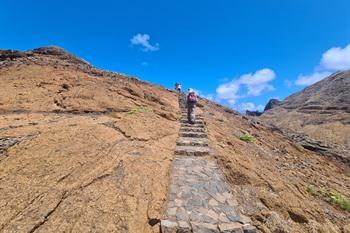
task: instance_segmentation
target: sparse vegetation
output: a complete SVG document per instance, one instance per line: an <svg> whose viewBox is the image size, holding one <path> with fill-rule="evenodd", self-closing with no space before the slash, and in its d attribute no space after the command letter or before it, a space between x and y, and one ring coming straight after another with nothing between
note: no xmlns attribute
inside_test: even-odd
<svg viewBox="0 0 350 233"><path fill-rule="evenodd" d="M240 136L239 137L240 140L248 142L253 142L255 141L255 137L247 133L244 134Z"/></svg>
<svg viewBox="0 0 350 233"><path fill-rule="evenodd" d="M129 115L133 114L146 112L150 112L151 110L151 109L146 107L140 106L141 107L136 107L131 109L131 110L128 111L128 114L131 114Z"/></svg>
<svg viewBox="0 0 350 233"><path fill-rule="evenodd" d="M315 186L309 185L306 190L307 192L314 196L317 194L317 190L316 190Z"/></svg>
<svg viewBox="0 0 350 233"><path fill-rule="evenodd" d="M344 196L340 194L333 192L327 192L325 193L326 199L327 201L333 204L338 206L342 209L347 211L350 212L350 201Z"/></svg>
<svg viewBox="0 0 350 233"><path fill-rule="evenodd" d="M344 196L340 194L333 191L326 191L321 189L317 189L315 186L311 185L309 185L306 190L308 193L314 196L316 196L320 198L323 198L328 202L334 205L338 206L342 209L346 211L350 212L350 201Z"/></svg>

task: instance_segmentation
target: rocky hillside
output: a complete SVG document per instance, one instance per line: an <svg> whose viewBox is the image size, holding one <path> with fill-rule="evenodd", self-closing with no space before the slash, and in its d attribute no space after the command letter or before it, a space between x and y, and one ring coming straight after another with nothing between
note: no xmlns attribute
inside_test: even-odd
<svg viewBox="0 0 350 233"><path fill-rule="evenodd" d="M152 228L148 223L148 218L160 218L166 197L168 172L174 149L178 130L177 116L178 106L176 94L161 88L122 75L105 72L97 69L61 49L49 47L23 53L10 51L1 51L0 94L0 227L0 232L89 232L151 232Z"/></svg>
<svg viewBox="0 0 350 233"><path fill-rule="evenodd" d="M47 47L25 52L0 50L0 232L159 232L159 219L163 217L166 206L169 178L179 127L180 113L177 94L164 88L122 75L99 70L83 60L55 47ZM350 232L350 210L346 205L350 197L350 173L348 167L339 166L326 158L303 148L276 130L270 129L231 110L201 98L198 109L207 123L206 127L214 156L221 168L236 200L239 211L251 217L259 232Z"/></svg>
<svg viewBox="0 0 350 233"><path fill-rule="evenodd" d="M333 113L337 111L341 113L350 113L350 71L345 71L343 72L339 72L332 75L308 87L303 90L288 97L283 102L283 107L287 109L297 109L303 112L308 113L308 112L312 113L317 111L321 114Z"/></svg>
<svg viewBox="0 0 350 233"><path fill-rule="evenodd" d="M284 101L275 103L269 102L266 109L261 117L261 119L272 124L283 131L288 135L303 143L306 147L320 152L329 151L330 154L344 159L350 164L349 152L350 148L350 71L345 71L336 73L286 98Z"/></svg>

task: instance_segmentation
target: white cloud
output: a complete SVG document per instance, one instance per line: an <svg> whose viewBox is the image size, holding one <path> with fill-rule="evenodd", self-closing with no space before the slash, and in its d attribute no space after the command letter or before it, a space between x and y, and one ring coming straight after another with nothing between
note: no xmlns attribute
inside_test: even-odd
<svg viewBox="0 0 350 233"><path fill-rule="evenodd" d="M159 44L151 45L150 42L150 36L147 34L140 34L140 33L132 37L130 40L130 41L132 45L138 45L142 46L142 51L146 52L150 51L152 51L150 52L159 50Z"/></svg>
<svg viewBox="0 0 350 233"><path fill-rule="evenodd" d="M218 99L227 100L230 104L234 104L238 98L240 98L241 97L237 94L239 90L240 86L240 84L236 81L232 81L228 83L225 83L219 86L216 90L217 97Z"/></svg>
<svg viewBox="0 0 350 233"><path fill-rule="evenodd" d="M323 72L316 72L310 75L302 75L302 74L298 76L297 80L295 82L296 85L300 85L304 86L311 85L323 79L331 74L331 72L325 71Z"/></svg>
<svg viewBox="0 0 350 233"><path fill-rule="evenodd" d="M259 96L262 92L274 90L273 86L268 83L273 80L276 76L274 71L270 69L265 68L257 71L254 74L252 73L242 75L239 79L234 79L227 83L221 84L216 90L217 98L220 100L225 100L232 105L235 104L236 100L245 96ZM246 86L248 90L246 95L238 95L241 86Z"/></svg>
<svg viewBox="0 0 350 233"><path fill-rule="evenodd" d="M212 94L202 94L199 96L201 96L211 101L215 100L214 99L214 95Z"/></svg>
<svg viewBox="0 0 350 233"><path fill-rule="evenodd" d="M318 67L314 68L315 71L311 75L306 75L300 74L295 82L296 85L306 86L311 85L325 78L330 75L335 71L340 70L345 70L350 69L350 43L345 48L335 47L330 49L323 53L320 63Z"/></svg>
<svg viewBox="0 0 350 233"><path fill-rule="evenodd" d="M345 70L350 69L350 44L349 44L344 48L337 47L333 48L332 48L325 52L322 56L321 62L321 66L325 69L330 70Z"/></svg>
<svg viewBox="0 0 350 233"><path fill-rule="evenodd" d="M247 85L248 91L248 95L255 96L259 96L264 90L269 91L274 89L272 85L271 85L267 83L271 81L276 77L275 72L269 69L263 69L257 71L253 74L248 74L241 76L240 81L240 83Z"/></svg>
<svg viewBox="0 0 350 233"><path fill-rule="evenodd" d="M251 111L258 111L262 112L264 110L264 106L260 104L256 106L254 103L249 102L245 102L240 105L240 109L244 111L248 110Z"/></svg>
<svg viewBox="0 0 350 233"><path fill-rule="evenodd" d="M287 88L291 88L293 85L293 81L286 79L284 80L284 84Z"/></svg>

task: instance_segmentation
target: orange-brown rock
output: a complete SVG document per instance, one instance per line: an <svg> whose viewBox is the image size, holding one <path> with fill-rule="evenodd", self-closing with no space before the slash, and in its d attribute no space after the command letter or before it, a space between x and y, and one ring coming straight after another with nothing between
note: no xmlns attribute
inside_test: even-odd
<svg viewBox="0 0 350 233"><path fill-rule="evenodd" d="M159 232L159 222L165 209L171 164L178 135L180 114L177 96L174 92L124 75L102 71L60 49L50 47L26 52L0 51L0 232ZM210 144L237 201L239 211L252 218L254 224L260 232L341 232L348 221L350 214L341 208L326 201L323 195L324 191L333 191L350 198L350 184L349 169L341 167L329 160L299 146L281 134L246 118L229 109L201 98L198 110L206 121ZM244 132L255 136L255 142L245 142L238 138Z"/></svg>

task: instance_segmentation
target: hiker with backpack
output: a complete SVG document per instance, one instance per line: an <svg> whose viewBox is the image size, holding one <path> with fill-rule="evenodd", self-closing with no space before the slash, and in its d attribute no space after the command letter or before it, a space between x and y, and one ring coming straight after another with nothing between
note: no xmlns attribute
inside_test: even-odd
<svg viewBox="0 0 350 233"><path fill-rule="evenodd" d="M182 88L180 83L178 86L178 92L181 93L181 88Z"/></svg>
<svg viewBox="0 0 350 233"><path fill-rule="evenodd" d="M187 102L186 100L187 106L187 117L189 122L193 124L195 123L195 107L197 103L197 98L195 93L193 89L190 88L187 97Z"/></svg>
<svg viewBox="0 0 350 233"><path fill-rule="evenodd" d="M175 84L175 90L180 93L181 93L181 83L180 85L177 81Z"/></svg>

